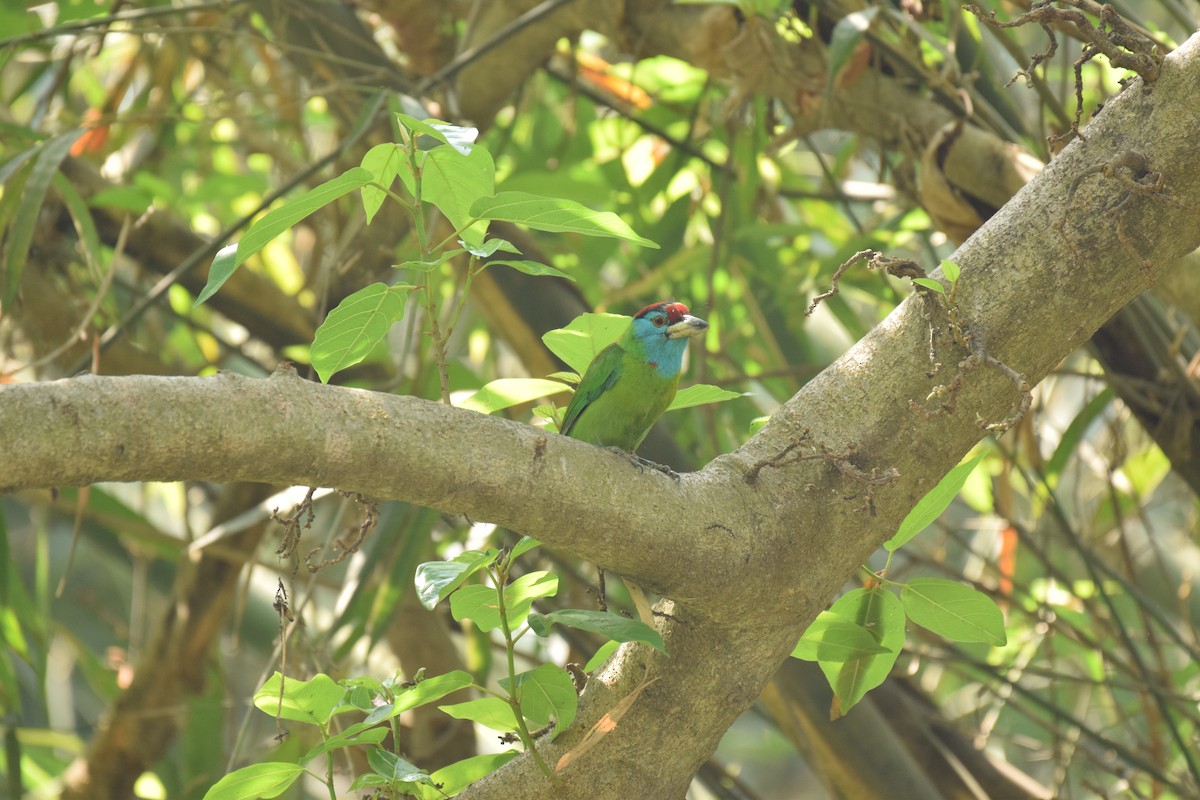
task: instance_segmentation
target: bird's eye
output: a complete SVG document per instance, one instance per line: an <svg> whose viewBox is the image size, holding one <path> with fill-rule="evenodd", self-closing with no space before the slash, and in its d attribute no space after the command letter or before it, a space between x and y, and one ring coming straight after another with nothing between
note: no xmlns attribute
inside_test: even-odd
<svg viewBox="0 0 1200 800"><path fill-rule="evenodd" d="M653 320L653 324L657 327L662 327L666 321L665 317L660 315L656 315Z"/></svg>

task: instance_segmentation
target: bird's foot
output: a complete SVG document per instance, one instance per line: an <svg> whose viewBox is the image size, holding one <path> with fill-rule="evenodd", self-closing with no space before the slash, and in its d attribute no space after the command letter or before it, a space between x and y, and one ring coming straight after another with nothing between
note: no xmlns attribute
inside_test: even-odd
<svg viewBox="0 0 1200 800"><path fill-rule="evenodd" d="M607 448L611 451L623 456L641 471L643 471L648 468L663 473L677 482L681 480L680 475L669 467L649 460L615 446Z"/></svg>

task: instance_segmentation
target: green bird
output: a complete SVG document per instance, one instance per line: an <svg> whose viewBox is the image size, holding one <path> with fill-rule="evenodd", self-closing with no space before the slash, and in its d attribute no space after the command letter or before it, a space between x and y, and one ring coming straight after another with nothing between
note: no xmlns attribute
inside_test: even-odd
<svg viewBox="0 0 1200 800"><path fill-rule="evenodd" d="M587 368L565 412L560 429L562 434L600 446L614 447L632 454L644 440L650 429L674 399L680 378L683 356L689 339L702 333L709 327L707 321L690 315L687 305L675 302L658 302L639 310L619 340L602 350Z"/></svg>

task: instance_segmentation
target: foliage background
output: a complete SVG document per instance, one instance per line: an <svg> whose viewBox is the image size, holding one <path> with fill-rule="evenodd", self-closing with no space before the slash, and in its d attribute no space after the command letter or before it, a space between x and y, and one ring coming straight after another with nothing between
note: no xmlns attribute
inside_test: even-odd
<svg viewBox="0 0 1200 800"><path fill-rule="evenodd" d="M1016 189L992 179L993 198L963 187L951 161L938 161L946 123L962 112L1008 159L1005 175L1034 169L1073 117L1078 36L1060 28L1058 52L1023 84L1004 85L1047 41L1038 27L995 31L957 7L882 6L839 25L854 9L830 3L688 9L688 43L666 47L657 28L565 36L549 14L516 31L511 8L423 4L210 3L186 7L68 2L2 13L4 285L0 328L4 381L48 379L89 369L108 374L269 374L282 359L305 365L316 325L343 296L375 280L412 280L391 268L413 252L409 225L394 209L367 226L357 200L330 206L263 250L203 308L192 307L216 247L279 197L353 167L371 144L395 139L387 110L419 111L481 126L502 188L561 196L617 213L661 250L584 237L504 233L527 253L572 275L575 283L488 269L449 340L451 389L459 400L491 379L559 370L538 337L590 308L629 313L654 299L679 298L713 325L686 378L748 392L744 400L674 413L659 427L642 454L687 469L740 445L753 425L878 322L910 291L909 282L854 268L811 318L803 310L851 254L868 248L933 266ZM1173 275L1158 297L1147 297L1039 387L1031 415L998 442L957 505L895 562L890 577L956 576L990 593L1008 610L1008 647L958 646L914 633L893 678L857 712L828 726L829 695L809 666L790 661L696 780L696 797L818 797L882 787L858 775L863 761L889 764L891 788L914 773L949 797L962 790L955 763L995 795L1034 791L990 764L1010 765L1055 796L1187 796L1198 783L1196 478L1191 452L1195 292ZM416 606L411 577L416 564L483 540L485 526L391 503L358 553L312 575L298 566L305 553L357 528L362 508L334 494L324 498L295 558L276 556L278 486L106 485L3 498L5 654L0 658L10 784L42 796L71 790L70 764L83 754L105 709L130 696L161 720L162 752L138 792L196 798L233 762L299 753L299 742L273 743L270 719L247 713L250 693L276 665L279 620L271 606L281 581L302 623L288 635L288 669L345 676L465 667L486 677L497 654L486 638ZM425 311L414 303L374 356L335 380L350 385L433 398L439 394ZM474 749L474 732L416 716L402 749L424 764L442 764ZM1198 27L1190 11L1168 1L1121 11L1168 48ZM1126 75L1098 58L1082 68L1085 121ZM792 92L788 45L819 41L829 72ZM869 80L892 80L899 117L881 100L865 113L838 105ZM596 642L559 639L529 658L586 661ZM541 67L516 80L470 47L497 34L499 63L518 71L532 49ZM578 577L563 602L586 608L590 566L557 562L552 568ZM188 544L229 520L228 534L198 562ZM440 313L454 301L462 276L451 267L438 277ZM700 36L724 25L737 32L719 51ZM170 609L188 608L188 629L168 628Z"/></svg>

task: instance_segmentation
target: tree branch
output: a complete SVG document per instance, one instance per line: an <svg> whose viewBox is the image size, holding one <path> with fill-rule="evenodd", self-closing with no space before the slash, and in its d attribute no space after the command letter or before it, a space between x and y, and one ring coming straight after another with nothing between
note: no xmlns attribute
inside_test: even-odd
<svg viewBox="0 0 1200 800"><path fill-rule="evenodd" d="M958 391L955 414L918 415L908 408L932 389L927 372L931 325L940 362L952 364L968 355L921 299L911 297L854 348L794 396L747 445L676 483L653 472L641 474L623 458L530 427L411 398L315 385L283 372L266 381L223 375L207 379L93 378L0 388L0 486L9 489L115 480L250 480L338 486L382 498L394 497L503 524L627 575L666 597L659 622L670 656L626 645L586 688L578 720L553 743L540 745L553 764L607 709L645 680L654 678L615 730L564 771L565 790L552 787L520 758L461 795L470 798L624 798L632 785L645 797L680 797L698 764L712 752L728 724L753 701L803 629L856 567L889 536L905 513L983 434L976 421L1003 419L1015 403L1011 382L999 369L972 370ZM1200 35L1166 58L1158 81L1149 89L1136 80L1089 125L1086 142L1075 142L954 254L962 272L954 297L956 321L994 358L1035 383L1162 270L1200 242L1200 156L1193 133L1200 125ZM1131 151L1163 179L1160 193L1128 193L1123 182L1106 177L1105 166L1126 162ZM871 489L873 514L863 510L864 486L853 475L883 474L891 468L900 478ZM1069 203L1070 231L1053 227ZM784 449L829 457L779 458Z"/></svg>

